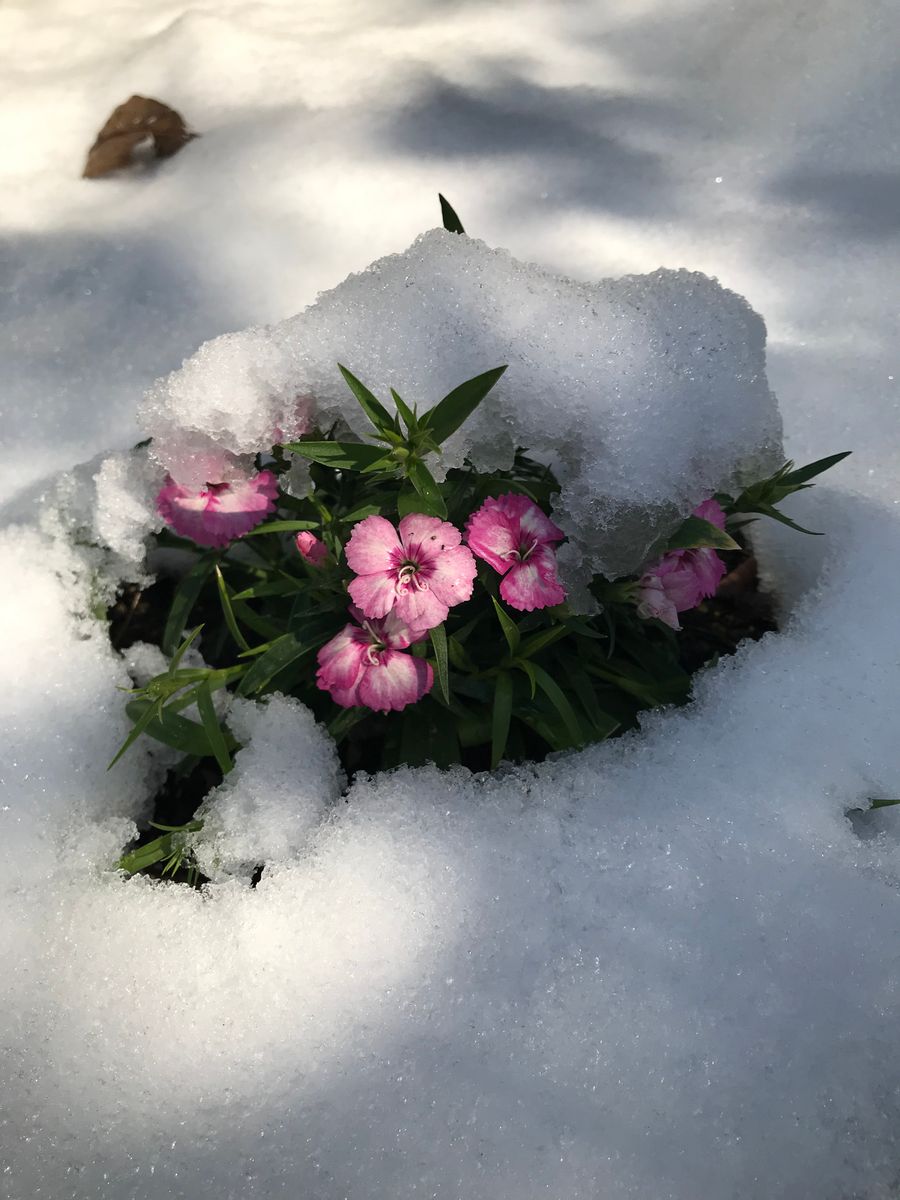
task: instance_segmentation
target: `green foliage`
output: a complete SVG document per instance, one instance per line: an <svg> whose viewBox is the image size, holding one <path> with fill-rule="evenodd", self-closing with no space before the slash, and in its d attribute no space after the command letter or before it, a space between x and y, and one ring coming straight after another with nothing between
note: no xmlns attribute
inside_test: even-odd
<svg viewBox="0 0 900 1200"><path fill-rule="evenodd" d="M808 481L820 475L846 458L851 452L847 451L831 455L796 470L793 462L789 460L773 476L747 487L735 500L727 495L718 497L727 514L751 514L756 513L767 516L799 532L815 536L821 535L804 528L777 510L777 505L793 493L814 486Z"/></svg>
<svg viewBox="0 0 900 1200"><path fill-rule="evenodd" d="M441 211L443 227L450 232L464 235L465 231L459 218L453 208L443 195L439 193L439 199Z"/></svg>

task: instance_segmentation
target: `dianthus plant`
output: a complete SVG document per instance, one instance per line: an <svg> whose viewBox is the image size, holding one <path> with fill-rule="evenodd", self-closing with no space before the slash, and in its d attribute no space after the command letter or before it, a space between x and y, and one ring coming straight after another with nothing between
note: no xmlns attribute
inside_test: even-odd
<svg viewBox="0 0 900 1200"><path fill-rule="evenodd" d="M495 769L502 760L529 760L606 738L634 726L640 709L686 701L691 679L679 647L680 616L713 595L740 545L734 534L756 513L791 523L775 506L844 455L795 470L792 463L736 496L713 495L696 507L632 578L593 578L594 612L581 616L570 608L557 554L567 532L552 516L558 485L551 467L520 449L508 470L479 471L467 461L438 482L433 471L443 444L487 397L505 369L501 366L465 382L421 414L393 390L390 409L343 366L343 376L371 424L368 440L339 440L332 430L310 428L292 440L261 448L254 461L224 460L207 468L212 477L200 488L162 479L157 505L166 525L158 544L184 552L181 579L156 586L171 593L161 647L170 659L168 670L137 690L127 707L134 727L121 753L142 733L181 749L189 766L206 757L227 774L237 745L228 728L227 707L214 696L223 689L254 699L276 690L301 699L332 732L348 772L424 762ZM204 659L187 650L197 638Z"/></svg>

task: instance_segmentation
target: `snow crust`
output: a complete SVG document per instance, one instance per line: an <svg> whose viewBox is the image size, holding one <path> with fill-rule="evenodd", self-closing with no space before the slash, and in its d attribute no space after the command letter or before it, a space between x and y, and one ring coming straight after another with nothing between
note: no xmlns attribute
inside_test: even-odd
<svg viewBox="0 0 900 1200"><path fill-rule="evenodd" d="M154 1200L171 1197L448 1198L883 1200L898 1189L898 824L894 809L846 820L844 810L898 792L898 587L896 289L896 5L877 0L725 6L698 1L549 5L237 3L200 7L33 0L0 8L3 215L1 488L21 526L0 533L0 672L0 1193L8 1200ZM136 397L207 338L254 322L279 322L361 264L406 244L430 221L437 189L447 190L470 229L555 272L587 280L689 265L743 293L769 324L768 372L784 411L788 450L798 461L853 447L832 492L820 487L794 511L822 540L760 526L756 539L784 603L785 629L704 676L689 710L655 715L634 738L490 780L418 770L360 783L337 804L310 792L289 843L251 890L242 864L203 894L119 878L112 870L166 765L145 745L105 773L125 730L121 688L154 663L145 650L117 659L90 615L107 597L109 571L139 572L147 517L134 464L107 465L107 450L137 441ZM176 104L205 135L156 172L91 185L78 180L83 152L110 109L136 89ZM272 804L285 802L291 771L308 781L299 740L265 761ZM78 500L28 483L99 451ZM257 854L267 829L251 770L233 788ZM329 772L309 730L311 771Z"/></svg>

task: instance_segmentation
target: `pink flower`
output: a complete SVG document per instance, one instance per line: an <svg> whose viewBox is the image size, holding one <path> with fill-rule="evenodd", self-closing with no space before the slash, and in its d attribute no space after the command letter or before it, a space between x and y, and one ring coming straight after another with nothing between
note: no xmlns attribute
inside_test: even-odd
<svg viewBox="0 0 900 1200"><path fill-rule="evenodd" d="M510 606L519 610L530 611L562 603L567 595L558 578L554 544L566 536L533 501L522 495L508 494L495 498L488 498L467 523L467 541L473 552L504 576L500 586L500 595Z"/></svg>
<svg viewBox="0 0 900 1200"><path fill-rule="evenodd" d="M647 569L639 580L637 613L644 619L657 618L675 630L681 629L677 614L694 608L704 599L714 595L726 568L718 554L710 546L696 549L669 551L658 562ZM724 529L725 513L715 499L704 501L692 514Z"/></svg>
<svg viewBox="0 0 900 1200"><path fill-rule="evenodd" d="M375 515L366 518L355 525L346 547L347 562L357 576L349 585L350 596L367 617L381 618L392 612L413 631L426 631L445 621L451 607L470 598L477 569L472 553L461 544L461 534L452 524L424 514L409 514L399 521L399 531L385 518Z"/></svg>
<svg viewBox="0 0 900 1200"><path fill-rule="evenodd" d="M274 510L278 489L274 473L264 470L252 477L228 482L208 483L201 489L184 487L168 477L157 497L157 510L165 522L177 533L203 546L222 547L255 527Z"/></svg>
<svg viewBox="0 0 900 1200"><path fill-rule="evenodd" d="M328 549L324 542L308 531L301 531L296 535L295 544L300 555L312 566L320 568L328 557Z"/></svg>
<svg viewBox="0 0 900 1200"><path fill-rule="evenodd" d="M401 710L422 698L433 687L433 671L429 663L403 652L411 643L424 639L426 631L413 631L393 612L382 618L366 618L359 609L351 606L350 613L359 624L348 624L318 652L317 687L330 693L335 703L342 707L364 706L377 711Z"/></svg>

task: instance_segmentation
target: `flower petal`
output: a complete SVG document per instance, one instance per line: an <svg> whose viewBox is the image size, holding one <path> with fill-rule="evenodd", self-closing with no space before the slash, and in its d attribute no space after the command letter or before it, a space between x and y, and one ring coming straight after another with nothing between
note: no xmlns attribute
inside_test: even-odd
<svg viewBox="0 0 900 1200"><path fill-rule="evenodd" d="M454 525L439 518L419 513L412 513L402 518L399 523L399 534L405 557L419 563L427 562L444 551L459 546L461 542L461 533Z"/></svg>
<svg viewBox="0 0 900 1200"><path fill-rule="evenodd" d="M497 499L489 498L468 520L466 530L466 540L471 550L501 574L508 570L518 549L518 541L509 520L499 507Z"/></svg>
<svg viewBox="0 0 900 1200"><path fill-rule="evenodd" d="M429 587L421 589L410 587L402 594L398 594L393 610L399 619L404 622L411 631L416 632L426 631L439 625L447 618L449 611L448 605L442 602Z"/></svg>
<svg viewBox="0 0 900 1200"><path fill-rule="evenodd" d="M348 591L353 601L366 617L385 617L393 606L396 598L396 579L394 571L383 570L375 573L359 575L348 584Z"/></svg>
<svg viewBox="0 0 900 1200"><path fill-rule="evenodd" d="M269 512L274 511L278 488L274 473L264 471L248 479L211 485L199 490L188 489L168 479L157 498L157 509L163 518L177 533L190 538L200 545L222 547L257 526Z"/></svg>
<svg viewBox="0 0 900 1200"><path fill-rule="evenodd" d="M646 573L639 582L637 613L643 619L658 619L676 631L681 629L674 603L667 595L660 578L652 573Z"/></svg>
<svg viewBox="0 0 900 1200"><path fill-rule="evenodd" d="M564 532L528 497L520 494L508 493L497 498L498 507L507 517L512 527L520 530L519 541L526 540L537 541L541 543L550 543L562 540L565 536Z"/></svg>
<svg viewBox="0 0 900 1200"><path fill-rule="evenodd" d="M469 548L459 545L454 548L446 550L423 573L431 590L446 606L453 606L469 599L472 595L474 580L477 574L477 565L474 557Z"/></svg>
<svg viewBox="0 0 900 1200"><path fill-rule="evenodd" d="M685 558L693 572L699 597L697 601L714 595L722 578L726 571L726 566L717 553L712 548L706 547L690 551L686 554Z"/></svg>
<svg viewBox="0 0 900 1200"><path fill-rule="evenodd" d="M343 630L320 648L317 657L319 665L317 677L320 681L319 686L329 691L333 687L345 689L351 687L358 678L369 640L364 631L348 623Z"/></svg>
<svg viewBox="0 0 900 1200"><path fill-rule="evenodd" d="M358 701L375 711L398 711L417 701L430 690L433 684L433 671L429 664L406 653L394 650L386 650L379 653L379 662L377 666L367 665L357 689Z"/></svg>
<svg viewBox="0 0 900 1200"><path fill-rule="evenodd" d="M500 583L500 596L512 607L522 611L531 611L562 603L566 597L566 591L557 578L555 554L547 545L539 545L526 560L515 563Z"/></svg>
<svg viewBox="0 0 900 1200"><path fill-rule="evenodd" d="M694 509L692 515L707 521L711 523L721 530L725 528L726 515L718 501L711 497Z"/></svg>
<svg viewBox="0 0 900 1200"><path fill-rule="evenodd" d="M386 571L392 566L393 554L401 549L400 540L394 527L386 518L376 515L372 515L357 523L354 527L345 548L346 559L351 569L356 573L362 575Z"/></svg>

